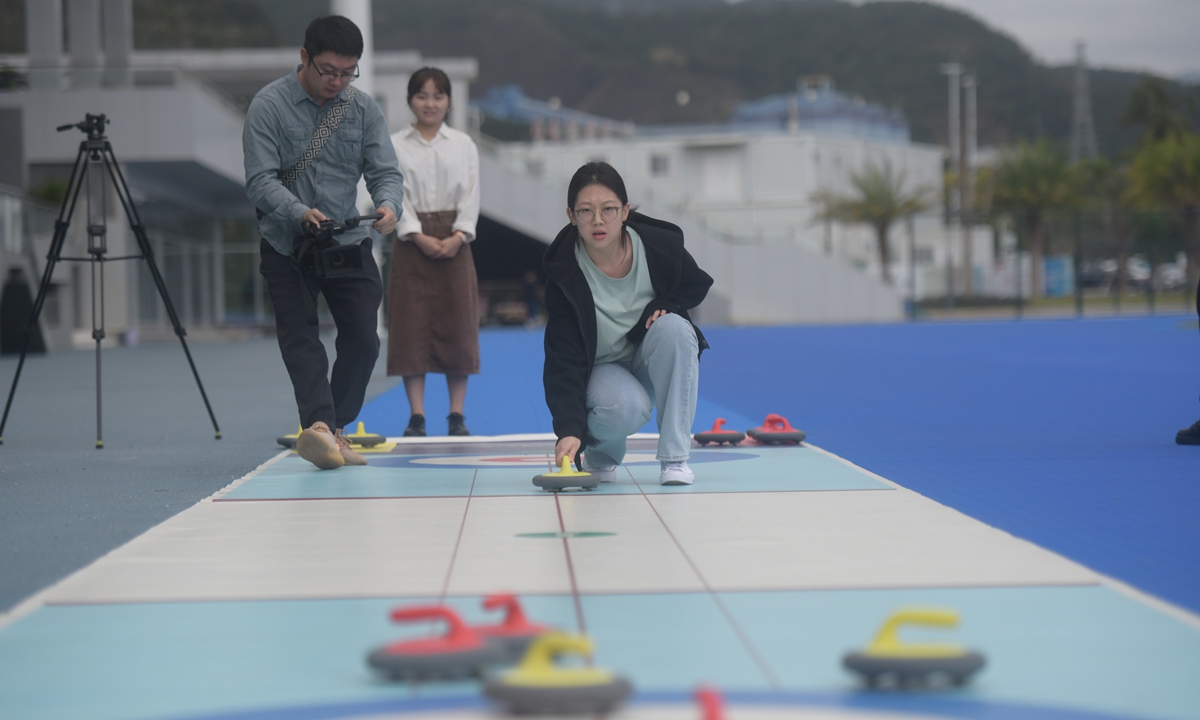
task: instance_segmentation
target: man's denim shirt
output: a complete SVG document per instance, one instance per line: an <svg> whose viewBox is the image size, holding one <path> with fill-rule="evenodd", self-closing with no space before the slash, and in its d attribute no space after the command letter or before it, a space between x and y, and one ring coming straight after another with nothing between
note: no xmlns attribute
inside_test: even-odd
<svg viewBox="0 0 1200 720"><path fill-rule="evenodd" d="M403 179L383 114L370 95L359 91L335 133L289 191L278 177L280 171L294 166L305 151L322 116L338 101L346 101L346 90L320 107L300 84L295 71L259 90L249 107L244 127L243 142L247 197L263 214L259 222L259 233L278 252L290 256L304 213L315 207L336 223L359 214L356 207L358 180L362 175L376 207L389 206L398 219L402 211ZM343 244L359 243L367 236L367 223L336 238Z"/></svg>

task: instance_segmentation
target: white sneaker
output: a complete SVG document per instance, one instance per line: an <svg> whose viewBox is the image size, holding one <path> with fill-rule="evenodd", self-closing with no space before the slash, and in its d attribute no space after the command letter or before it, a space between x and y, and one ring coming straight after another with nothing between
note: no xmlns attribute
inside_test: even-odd
<svg viewBox="0 0 1200 720"><path fill-rule="evenodd" d="M600 483L614 483L616 480L616 476L617 466L610 466L608 467L586 471L597 477Z"/></svg>
<svg viewBox="0 0 1200 720"><path fill-rule="evenodd" d="M676 462L665 462L661 463L660 485L689 485L693 484L695 476L693 471L689 468L686 461L680 461Z"/></svg>

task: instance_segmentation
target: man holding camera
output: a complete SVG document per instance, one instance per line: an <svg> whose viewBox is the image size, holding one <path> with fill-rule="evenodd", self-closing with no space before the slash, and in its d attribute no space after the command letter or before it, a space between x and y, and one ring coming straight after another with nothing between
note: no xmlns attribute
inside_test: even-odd
<svg viewBox="0 0 1200 720"><path fill-rule="evenodd" d="M357 185L362 176L376 206L374 228L385 235L393 231L401 208L403 181L383 114L373 99L351 87L363 49L362 33L350 20L339 16L319 17L308 26L297 70L261 89L248 108L243 137L247 192L259 215L261 270L274 306L279 346L294 388L302 429L296 448L299 455L322 469L367 464L344 437L344 429L358 416L378 353L377 315L384 289L366 228L341 222L356 215ZM336 355L331 377L316 318L316 294L323 294L337 328Z"/></svg>

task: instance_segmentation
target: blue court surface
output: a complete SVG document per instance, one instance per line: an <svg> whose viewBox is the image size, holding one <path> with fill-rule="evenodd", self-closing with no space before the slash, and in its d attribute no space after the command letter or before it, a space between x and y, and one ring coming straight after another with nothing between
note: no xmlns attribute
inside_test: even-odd
<svg viewBox="0 0 1200 720"><path fill-rule="evenodd" d="M629 678L637 692L614 719L701 718L690 693L707 684L724 694L729 718L888 719L929 717L1051 720L1200 719L1200 449L1173 445L1174 431L1200 417L1200 334L1186 317L1131 320L809 328L712 328L702 366L697 430L720 416L742 429L777 411L810 434L804 446L712 446L693 449L694 487L660 487L654 437L636 437L616 482L591 492L544 493L530 477L550 469L553 443L541 390L541 334L527 331L483 333L483 375L473 379L466 414L475 438L400 439L368 454L369 466L319 473L293 455L264 450L264 465L0 617L0 717L24 719L219 720L500 717L473 682L392 683L373 674L363 660L373 647L441 631L428 623L401 625L388 621L395 607L445 603L474 625L498 619L480 606L490 592L516 592L532 620L592 638L596 664ZM904 606L953 609L962 620L957 629L905 629L907 642L949 642L985 653L987 666L966 687L937 690L868 690L841 666L842 655L867 645L886 616ZM396 437L408 418L399 387L369 402L361 418L371 431ZM437 432L446 399L439 383L428 383L429 430Z"/></svg>

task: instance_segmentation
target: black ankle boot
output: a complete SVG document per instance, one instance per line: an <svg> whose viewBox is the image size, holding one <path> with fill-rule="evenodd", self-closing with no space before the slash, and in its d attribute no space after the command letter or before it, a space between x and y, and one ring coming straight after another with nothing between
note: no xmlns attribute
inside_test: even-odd
<svg viewBox="0 0 1200 720"><path fill-rule="evenodd" d="M422 414L412 414L403 435L409 437L415 436L420 437L426 436L425 419Z"/></svg>
<svg viewBox="0 0 1200 720"><path fill-rule="evenodd" d="M469 436L470 432L465 425L465 417L462 413L451 412L447 418L449 427L448 434L451 436Z"/></svg>
<svg viewBox="0 0 1200 720"><path fill-rule="evenodd" d="M1176 438L1176 443L1182 445L1200 445L1200 420L1189 427L1178 431Z"/></svg>

